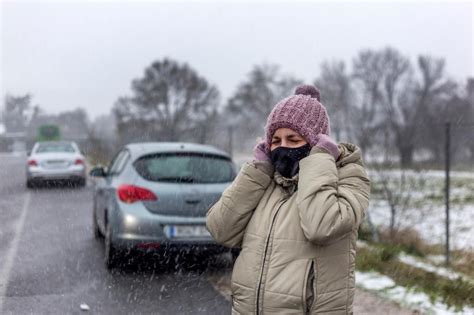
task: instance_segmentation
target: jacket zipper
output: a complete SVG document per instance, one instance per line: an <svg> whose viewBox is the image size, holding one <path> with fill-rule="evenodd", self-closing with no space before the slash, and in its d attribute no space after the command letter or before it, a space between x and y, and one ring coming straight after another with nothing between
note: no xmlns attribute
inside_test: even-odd
<svg viewBox="0 0 474 315"><path fill-rule="evenodd" d="M305 284L303 290L303 306L304 314L310 314L311 308L314 303L315 299L314 283L315 279L314 273L315 263L314 259L310 259L306 268L305 275ZM308 303L308 291L312 294L312 298L310 303Z"/></svg>
<svg viewBox="0 0 474 315"><path fill-rule="evenodd" d="M284 199L279 205L276 210L271 222L271 224L266 240L264 253L262 263L257 290L256 306L256 314L258 315L260 310L259 300L260 298L260 292L262 281L265 264L271 233L275 223L276 217L281 207L287 199Z"/></svg>

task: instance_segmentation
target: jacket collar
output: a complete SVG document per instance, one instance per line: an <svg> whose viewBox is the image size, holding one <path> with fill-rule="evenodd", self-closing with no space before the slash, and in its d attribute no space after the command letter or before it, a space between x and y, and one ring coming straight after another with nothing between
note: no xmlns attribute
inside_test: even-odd
<svg viewBox="0 0 474 315"><path fill-rule="evenodd" d="M362 157L360 148L355 145L351 143L339 143L338 147L341 153L339 158L336 162L336 166L339 168L347 164L352 163L362 164ZM283 176L276 170L273 177L275 182L279 185L286 189L293 191L297 189L299 174L297 174L292 178L287 178Z"/></svg>
<svg viewBox="0 0 474 315"><path fill-rule="evenodd" d="M285 188L293 186L297 184L298 182L299 175L297 174L292 178L287 178L282 175L277 171L275 171L274 174L274 179L277 184L280 185Z"/></svg>

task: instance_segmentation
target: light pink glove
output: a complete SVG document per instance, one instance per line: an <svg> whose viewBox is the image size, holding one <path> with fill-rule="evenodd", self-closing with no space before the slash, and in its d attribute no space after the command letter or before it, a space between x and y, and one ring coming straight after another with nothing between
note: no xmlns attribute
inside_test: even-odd
<svg viewBox="0 0 474 315"><path fill-rule="evenodd" d="M331 138L325 134L321 134L320 136L319 134L319 139L316 145L316 147L323 149L332 155L336 161L339 157L340 154L337 143Z"/></svg>
<svg viewBox="0 0 474 315"><path fill-rule="evenodd" d="M266 161L270 162L270 157L269 157L265 148L265 143L266 142L262 141L256 145L253 150L254 156L254 161Z"/></svg>

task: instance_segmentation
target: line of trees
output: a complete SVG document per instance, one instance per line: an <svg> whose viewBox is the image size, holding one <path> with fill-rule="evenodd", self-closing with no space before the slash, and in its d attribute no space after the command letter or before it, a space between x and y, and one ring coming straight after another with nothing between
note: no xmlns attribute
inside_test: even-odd
<svg viewBox="0 0 474 315"><path fill-rule="evenodd" d="M414 66L409 58L392 48L386 48L381 50L363 50L353 59L351 72L347 71L344 62L323 65L321 75L316 81L323 91L323 102L328 105L328 111L333 110L337 120L333 128L359 144L365 152L379 152L398 157L403 167L412 166L415 153L428 152L433 162L438 163L442 162L444 141L444 123L449 120L458 124L474 120L472 96L472 83L464 90L446 75L444 60L427 56L419 56ZM454 148L461 148L469 142L470 137L465 133L456 138ZM474 152L470 151L470 157L474 159ZM347 124L339 124L341 119Z"/></svg>
<svg viewBox="0 0 474 315"><path fill-rule="evenodd" d="M63 138L80 142L85 143L88 137L88 132L90 123L86 112L83 108L78 108L61 112L56 114L48 114L37 104L33 106L33 97L31 94L19 95L6 94L5 99L5 105L0 116L4 126L4 135L0 135L0 150L4 151L9 149L15 140L20 140L25 143L26 149L30 149L37 140L39 128L45 125L57 125Z"/></svg>
<svg viewBox="0 0 474 315"><path fill-rule="evenodd" d="M327 108L330 116L333 136L339 140L355 142L360 146L368 159L398 160L403 167L413 167L415 156L424 154L432 163L441 163L443 159L444 129L443 123L449 120L455 124L474 123L473 79L468 80L467 86L459 85L446 74L444 59L419 55L415 63L396 49L388 47L378 50L366 49L359 52L349 65L339 60L325 61L313 83L321 90L322 102ZM249 151L258 136L262 136L266 118L277 101L293 93L295 87L304 81L282 72L277 65L266 64L254 66L226 102L222 103L218 89L187 64L168 59L153 63L145 69L143 76L132 81L132 95L119 98L113 107L120 142L143 141L188 141L213 144L228 150L229 143L233 143L233 151ZM471 139L474 134L473 129L455 134L453 146L454 156L474 161L474 146ZM228 126L234 127L234 141L229 140Z"/></svg>
<svg viewBox="0 0 474 315"><path fill-rule="evenodd" d="M468 79L467 84L455 82L446 72L444 59L430 56L418 56L414 62L394 48L387 47L379 50L368 49L359 51L349 63L339 60L327 61L321 64L318 75L312 83L320 89L322 102L328 110L331 121L332 136L341 141L353 142L361 147L367 161L400 162L402 167L411 167L419 159L440 165L444 158L444 122L449 121L453 122L452 155L455 162L474 162L474 127L463 126L474 123L474 78ZM140 77L131 81L131 94L119 97L114 104L110 117L101 117L94 122L89 122L86 112L81 109L56 115L46 115L38 105L31 106L31 95L13 96L7 94L3 115L4 125L8 131L35 130L33 125L52 120L68 128L73 126L82 129L93 145L108 149L102 155L108 155L122 144L139 141L185 141L211 144L233 152L250 152L257 138L263 135L263 128L267 117L276 102L292 93L297 85L304 83L301 79L282 72L278 65L266 64L254 66L227 100L223 100L216 85L212 84L188 64L167 58L151 63Z"/></svg>
<svg viewBox="0 0 474 315"><path fill-rule="evenodd" d="M121 142L140 141L173 141L184 140L195 141L205 143L212 135L210 133L218 115L217 109L220 101L220 97L217 87L212 85L204 78L198 75L196 71L186 64L181 64L168 58L152 63L145 71L143 77L133 80L132 85L133 96L127 97L120 97L115 104L113 109L117 122L117 127Z"/></svg>

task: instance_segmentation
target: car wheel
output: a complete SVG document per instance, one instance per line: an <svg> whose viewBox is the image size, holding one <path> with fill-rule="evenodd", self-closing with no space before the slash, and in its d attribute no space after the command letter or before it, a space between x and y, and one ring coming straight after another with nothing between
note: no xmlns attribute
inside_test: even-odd
<svg viewBox="0 0 474 315"><path fill-rule="evenodd" d="M106 232L104 241L105 245L105 253L104 257L106 266L108 270L115 268L118 264L120 261L120 254L116 247L114 245L112 239L112 234L111 229L109 224L107 224L106 227Z"/></svg>
<svg viewBox="0 0 474 315"><path fill-rule="evenodd" d="M95 207L94 205L92 212L93 213L92 218L93 223L92 221L93 234L95 239L99 239L103 237L104 236L101 232L97 223L96 212Z"/></svg>
<svg viewBox="0 0 474 315"><path fill-rule="evenodd" d="M84 178L82 178L78 180L77 183L77 187L80 187L81 188L86 186L86 179Z"/></svg>
<svg viewBox="0 0 474 315"><path fill-rule="evenodd" d="M30 189L34 188L34 185L32 181L31 180L27 180L26 182L26 186L29 190Z"/></svg>

